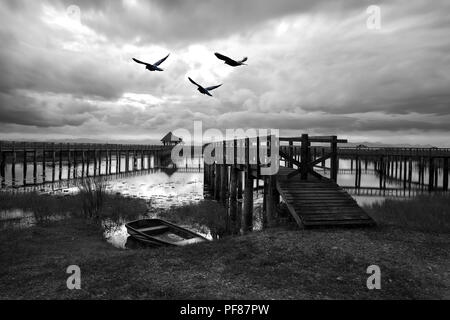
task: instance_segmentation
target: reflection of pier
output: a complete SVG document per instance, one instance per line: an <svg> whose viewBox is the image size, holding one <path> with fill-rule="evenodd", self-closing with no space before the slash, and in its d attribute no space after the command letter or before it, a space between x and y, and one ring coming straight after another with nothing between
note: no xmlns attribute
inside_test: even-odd
<svg viewBox="0 0 450 320"><path fill-rule="evenodd" d="M22 187L52 183L59 183L66 180L88 177L98 177L118 175L161 167L166 158L170 158L171 146L129 145L87 144L28 143L0 142L0 167L1 185L4 189L7 183L6 176L10 176L12 187ZM17 178L19 173L16 168L21 165L20 182ZM28 178L33 178L30 182Z"/></svg>

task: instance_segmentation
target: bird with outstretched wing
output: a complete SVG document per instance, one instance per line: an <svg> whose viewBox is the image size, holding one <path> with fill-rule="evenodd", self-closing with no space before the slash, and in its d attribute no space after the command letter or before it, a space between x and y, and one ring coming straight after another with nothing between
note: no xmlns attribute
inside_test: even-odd
<svg viewBox="0 0 450 320"><path fill-rule="evenodd" d="M245 56L242 60L238 61L230 58L226 56L219 53L215 53L215 56L219 59L223 61L224 61L225 64L235 67L243 65L247 65L244 63L249 59L246 57Z"/></svg>
<svg viewBox="0 0 450 320"><path fill-rule="evenodd" d="M209 91L211 91L220 87L222 84L214 86L206 87L206 88L202 86L197 83L192 79L189 76L188 78L190 82L198 87L197 90L203 94L207 95L212 97L212 96Z"/></svg>
<svg viewBox="0 0 450 320"><path fill-rule="evenodd" d="M142 64L146 66L146 70L153 71L163 71L163 69L159 68L159 64L160 65L168 58L170 54L167 55L167 56L152 64L144 62L135 58L132 58L132 60L139 64Z"/></svg>

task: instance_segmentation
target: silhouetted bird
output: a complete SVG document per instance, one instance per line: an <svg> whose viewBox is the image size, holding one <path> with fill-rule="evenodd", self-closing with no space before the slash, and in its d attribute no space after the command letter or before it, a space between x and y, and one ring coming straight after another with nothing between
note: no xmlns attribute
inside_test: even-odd
<svg viewBox="0 0 450 320"><path fill-rule="evenodd" d="M163 69L159 68L159 65L163 63L169 56L170 54L167 55L167 56L153 64L148 63L138 60L134 58L132 59L137 63L145 65L147 70L152 71L163 71Z"/></svg>
<svg viewBox="0 0 450 320"><path fill-rule="evenodd" d="M211 91L221 86L222 86L222 84L215 86L213 86L205 88L198 84L193 80L189 77L188 76L189 81L198 87L198 89L197 90L203 94L204 94L208 95L212 97L212 96L209 91Z"/></svg>
<svg viewBox="0 0 450 320"><path fill-rule="evenodd" d="M244 57L241 61L237 61L230 58L219 53L215 53L215 56L219 59L224 61L225 63L226 64L235 67L243 65L247 65L243 62L245 62L248 60L247 57Z"/></svg>

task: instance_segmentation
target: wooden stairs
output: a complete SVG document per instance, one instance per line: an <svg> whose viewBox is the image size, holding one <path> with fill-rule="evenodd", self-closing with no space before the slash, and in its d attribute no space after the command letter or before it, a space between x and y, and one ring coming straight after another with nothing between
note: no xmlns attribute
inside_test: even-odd
<svg viewBox="0 0 450 320"><path fill-rule="evenodd" d="M281 167L277 177L277 189L281 196L284 200L291 214L299 225L306 228L321 227L363 227L376 225L374 220L368 215L363 210L351 196L338 185L327 178L323 177L320 179L313 176L308 177L308 180L301 180L299 175L289 178L288 175L295 170L293 169Z"/></svg>

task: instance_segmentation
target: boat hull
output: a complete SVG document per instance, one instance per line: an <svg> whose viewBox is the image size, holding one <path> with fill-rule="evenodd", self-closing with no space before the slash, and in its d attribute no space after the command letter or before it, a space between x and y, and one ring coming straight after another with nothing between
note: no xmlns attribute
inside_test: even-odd
<svg viewBox="0 0 450 320"><path fill-rule="evenodd" d="M130 222L125 225L130 236L139 241L140 242L153 246L183 246L206 241L210 241L202 236L191 231L173 224L161 219L143 219Z"/></svg>

